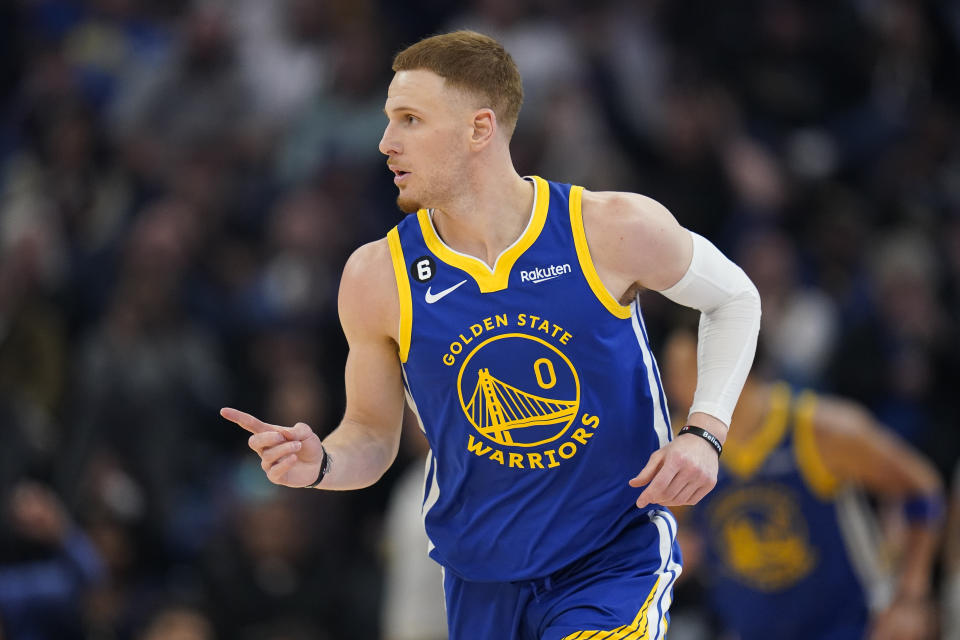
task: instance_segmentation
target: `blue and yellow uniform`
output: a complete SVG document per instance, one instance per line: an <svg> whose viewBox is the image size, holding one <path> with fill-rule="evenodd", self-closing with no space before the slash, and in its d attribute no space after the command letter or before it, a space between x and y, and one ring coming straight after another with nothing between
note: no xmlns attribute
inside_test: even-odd
<svg viewBox="0 0 960 640"><path fill-rule="evenodd" d="M705 541L708 589L712 610L728 629L737 632L742 640L776 639L862 640L868 620L868 592L880 576L876 550L870 538L869 510L854 490L842 488L821 461L814 442L813 415L818 397L811 391L795 394L786 383L778 383L772 388L770 409L762 427L745 443L726 442L716 487L695 507L692 520Z"/></svg>
<svg viewBox="0 0 960 640"><path fill-rule="evenodd" d="M664 507L635 508L636 491L627 484L652 453L670 440L667 407L637 301L624 307L603 288L589 255L581 215L582 188L533 178L536 198L529 222L521 237L500 256L492 268L443 244L426 209L404 219L388 236L401 301L400 354L407 394L432 449L427 464L423 514L433 556L444 568L452 638L662 638L674 579L681 569L674 518Z"/></svg>

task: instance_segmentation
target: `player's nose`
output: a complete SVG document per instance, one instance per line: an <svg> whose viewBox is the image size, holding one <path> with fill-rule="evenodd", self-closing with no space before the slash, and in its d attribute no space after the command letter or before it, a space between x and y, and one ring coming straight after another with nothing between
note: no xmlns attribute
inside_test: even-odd
<svg viewBox="0 0 960 640"><path fill-rule="evenodd" d="M391 126L389 124L385 129L378 146L381 153L390 156L398 154L400 151L400 146L393 134Z"/></svg>

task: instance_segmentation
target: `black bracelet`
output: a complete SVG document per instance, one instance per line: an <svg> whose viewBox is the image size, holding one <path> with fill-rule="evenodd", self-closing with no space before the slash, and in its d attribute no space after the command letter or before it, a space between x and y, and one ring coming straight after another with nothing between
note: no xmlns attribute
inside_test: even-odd
<svg viewBox="0 0 960 640"><path fill-rule="evenodd" d="M680 429L678 435L689 433L701 437L711 444L717 453L718 457L721 455L723 447L719 440L710 432L702 428L690 425L686 425Z"/></svg>
<svg viewBox="0 0 960 640"><path fill-rule="evenodd" d="M312 483L301 488L316 488L328 473L330 469L330 463L331 459L322 443L321 444L321 448L323 452L323 457L317 479Z"/></svg>

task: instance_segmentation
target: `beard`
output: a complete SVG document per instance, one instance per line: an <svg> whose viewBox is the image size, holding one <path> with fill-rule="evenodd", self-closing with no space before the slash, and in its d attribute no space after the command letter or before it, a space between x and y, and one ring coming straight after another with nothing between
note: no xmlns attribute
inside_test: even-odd
<svg viewBox="0 0 960 640"><path fill-rule="evenodd" d="M398 207L403 213L408 214L416 213L419 209L423 208L418 200L408 197L403 196L405 195L399 194L396 201Z"/></svg>
<svg viewBox="0 0 960 640"><path fill-rule="evenodd" d="M456 178L465 174L465 171L456 171L456 165L452 162L448 164L451 169L450 174L437 172L426 174L421 171L414 178L414 182L399 190L396 201L398 208L406 214L416 213L419 209L427 209L442 208L444 204L452 201L459 188L450 185L460 185Z"/></svg>

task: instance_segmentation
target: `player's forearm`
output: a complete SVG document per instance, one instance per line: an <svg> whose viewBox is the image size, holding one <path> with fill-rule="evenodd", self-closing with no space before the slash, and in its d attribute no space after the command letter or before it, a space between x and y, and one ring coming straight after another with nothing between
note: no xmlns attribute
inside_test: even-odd
<svg viewBox="0 0 960 640"><path fill-rule="evenodd" d="M397 454L400 440L400 429L373 428L355 421L344 419L338 428L323 440L324 447L331 460L329 470L318 488L326 490L349 490L365 488L377 482L391 465Z"/></svg>
<svg viewBox="0 0 960 640"><path fill-rule="evenodd" d="M729 427L731 417L753 361L761 316L760 299L757 289L742 270L702 237L693 234L694 249L690 267L678 283L661 293L675 302L702 311L698 337L698 380L690 417L695 418L700 414L714 418L724 425ZM712 431L719 428L706 421L697 425Z"/></svg>
<svg viewBox="0 0 960 640"><path fill-rule="evenodd" d="M933 585L933 568L936 560L940 537L940 526L938 521L921 524L914 524L909 527L903 546L904 551L898 570L896 596L912 600L930 597Z"/></svg>
<svg viewBox="0 0 960 640"><path fill-rule="evenodd" d="M721 445L725 443L729 429L729 423L725 423L715 416L700 411L696 411L690 413L686 420L686 424L696 426L705 429L715 436L720 441Z"/></svg>
<svg viewBox="0 0 960 640"><path fill-rule="evenodd" d="M715 417L729 427L733 411L753 362L760 323L760 300L755 288L751 288L732 297L715 309L702 312L698 337L698 383L690 413L701 412Z"/></svg>
<svg viewBox="0 0 960 640"><path fill-rule="evenodd" d="M904 498L903 509L908 525L898 572L898 593L908 598L924 598L930 595L932 587L932 575L939 549L945 518L945 505L942 485L935 471L917 463L917 469L909 479L912 483L908 495Z"/></svg>

